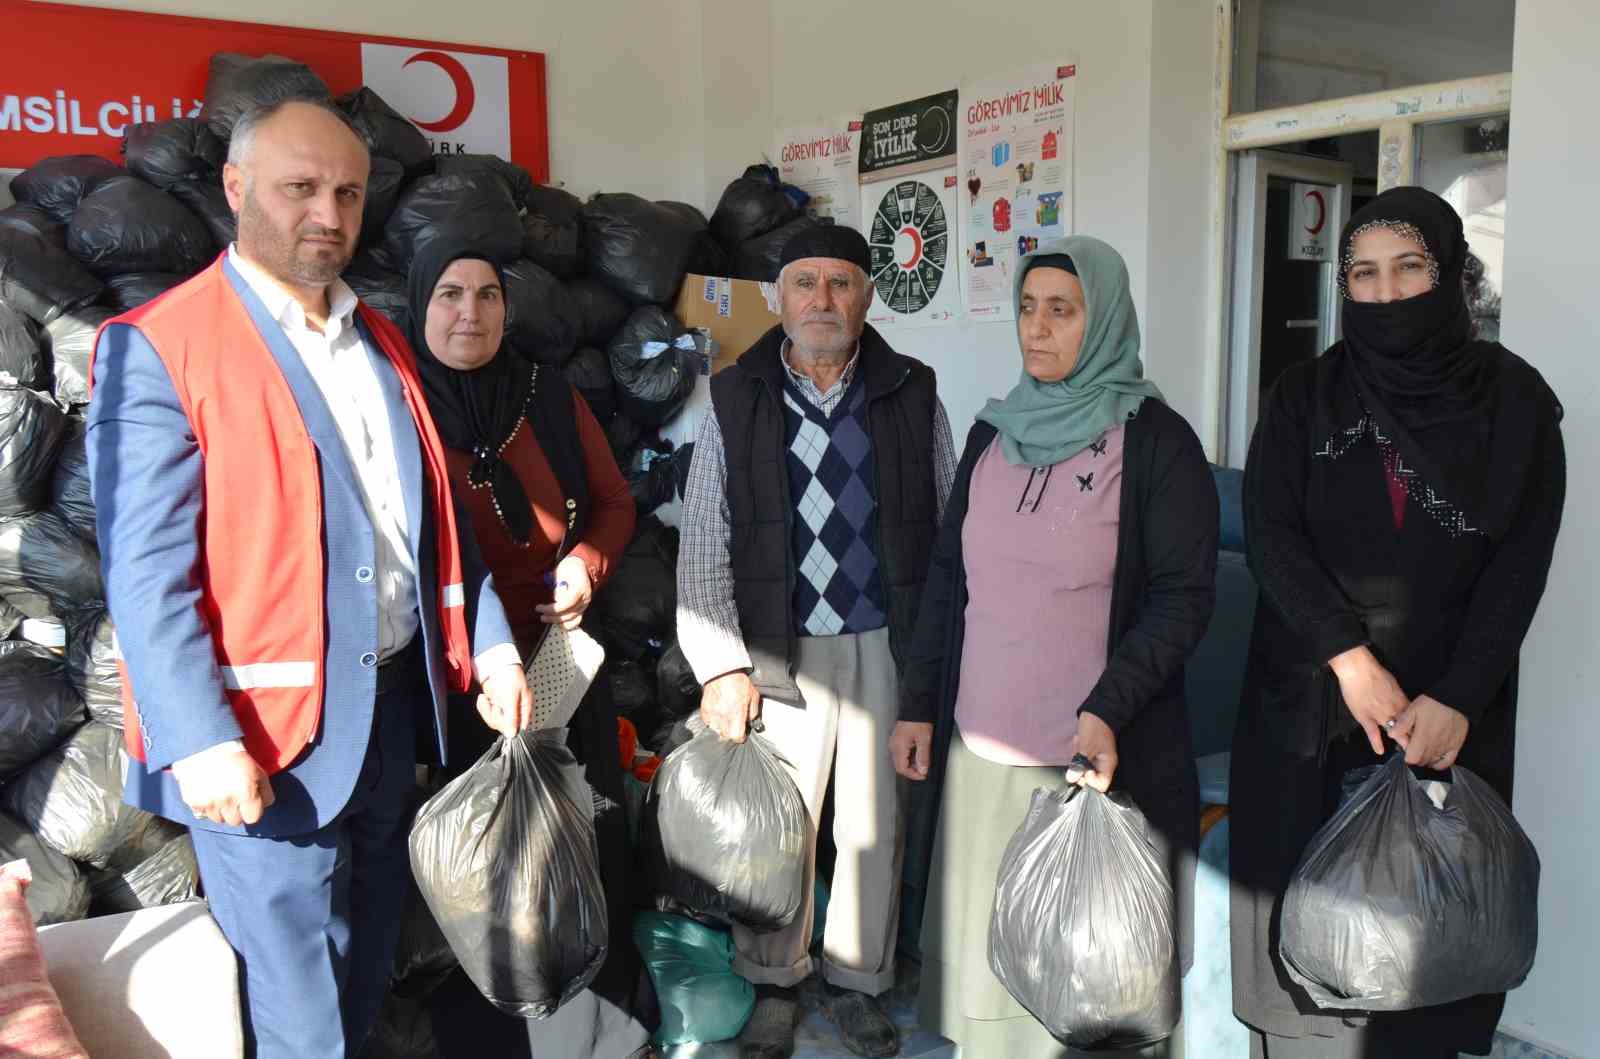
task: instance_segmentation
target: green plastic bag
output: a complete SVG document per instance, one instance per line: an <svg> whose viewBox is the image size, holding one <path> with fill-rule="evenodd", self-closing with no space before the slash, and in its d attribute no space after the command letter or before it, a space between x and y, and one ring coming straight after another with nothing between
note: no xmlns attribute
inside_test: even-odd
<svg viewBox="0 0 1600 1059"><path fill-rule="evenodd" d="M658 994L662 1021L653 1041L665 1047L686 1043L706 1043L731 1039L739 1034L752 1013L756 1001L753 986L732 971L734 948L730 934L677 915L646 911L634 915L633 936Z"/></svg>

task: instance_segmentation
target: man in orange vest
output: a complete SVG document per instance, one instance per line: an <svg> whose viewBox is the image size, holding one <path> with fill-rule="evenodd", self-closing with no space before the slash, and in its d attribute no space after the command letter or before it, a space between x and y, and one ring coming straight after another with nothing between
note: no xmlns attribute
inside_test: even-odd
<svg viewBox="0 0 1600 1059"><path fill-rule="evenodd" d="M108 599L124 659L129 802L190 826L211 910L240 957L246 1052L267 1059L356 1057L385 995L409 878L406 843L418 747L444 755L447 694L479 687L478 710L494 729L511 736L530 719L532 701L501 603L450 494L443 453L405 339L339 280L359 237L370 158L363 140L336 110L315 100L272 103L243 116L233 132L223 186L239 220L237 241L206 272L106 326L97 343L86 441Z"/></svg>

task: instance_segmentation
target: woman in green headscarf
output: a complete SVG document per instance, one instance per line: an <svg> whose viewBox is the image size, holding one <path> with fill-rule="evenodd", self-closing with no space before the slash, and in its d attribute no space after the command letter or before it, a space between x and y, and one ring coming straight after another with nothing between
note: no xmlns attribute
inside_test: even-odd
<svg viewBox="0 0 1600 1059"><path fill-rule="evenodd" d="M900 774L931 784L939 809L936 832L908 838L913 872L927 871L920 1008L923 1024L962 1044L965 1055L1050 1059L1078 1054L1057 1041L1015 1001L988 967L989 923L1000 859L1036 788L1070 783L1126 791L1146 815L1173 882L1181 965L1189 966L1193 856L1198 844L1199 805L1184 697L1184 663L1206 628L1214 596L1219 504L1206 458L1194 433L1143 375L1138 327L1125 265L1115 250L1099 240L1078 235L1045 243L1020 263L1014 296L1023 376L1005 399L989 401L969 434L926 585L917 632L903 674L903 701L890 749ZM1179 1053L1169 1040L1132 1049L1126 1054L1165 1057ZM1094 767L1063 773L1079 753Z"/></svg>

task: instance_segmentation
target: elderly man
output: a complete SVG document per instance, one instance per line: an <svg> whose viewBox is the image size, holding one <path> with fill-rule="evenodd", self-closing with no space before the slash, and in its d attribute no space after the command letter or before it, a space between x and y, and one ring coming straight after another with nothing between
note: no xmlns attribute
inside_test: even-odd
<svg viewBox="0 0 1600 1059"><path fill-rule="evenodd" d="M896 719L897 664L910 640L933 541L954 474L954 448L931 368L894 350L865 320L871 296L868 245L852 228L821 227L793 237L784 250L779 281L782 322L711 381L712 405L700 428L685 495L679 570L679 636L685 654L704 686L701 717L724 738L740 742L755 721L789 761L816 828L831 777L835 794L834 836L838 856L832 879L822 969L828 1013L851 1051L871 1057L897 1054L898 1037L877 999L893 984L905 793L883 748ZM772 1059L792 1054L798 1012L795 987L813 971L808 951L815 910L808 904L791 927L763 935L735 926L736 971L757 986L758 1005L741 1039L744 1055ZM814 871L815 841L806 852Z"/></svg>
<svg viewBox="0 0 1600 1059"><path fill-rule="evenodd" d="M96 345L87 447L109 605L125 662L129 802L189 825L211 911L240 957L247 1051L264 1059L334 1059L357 1056L386 991L409 874L406 846L418 745L446 746L446 695L481 681L480 713L503 734L522 727L532 704L510 628L467 528L451 503L444 453L404 338L338 279L358 241L369 162L366 145L338 112L318 101L285 101L250 112L234 128L223 185L239 220L237 242L206 271L157 300L108 324Z"/></svg>

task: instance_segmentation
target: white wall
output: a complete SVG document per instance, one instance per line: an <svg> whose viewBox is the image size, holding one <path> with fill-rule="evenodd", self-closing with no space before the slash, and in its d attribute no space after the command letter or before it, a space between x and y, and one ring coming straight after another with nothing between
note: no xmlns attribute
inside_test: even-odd
<svg viewBox="0 0 1600 1059"><path fill-rule="evenodd" d="M817 0L800 6L771 2L771 127L849 110L888 104L956 86L962 76L1001 72L1026 63L1076 58L1078 72L1074 170L1076 230L1103 238L1123 252L1145 333L1147 368L1181 412L1200 427L1206 402L1195 387L1204 314L1202 280L1208 253L1205 240L1210 112L1212 6L1187 0L1129 0L1116 5L1080 0L1024 0L979 6L953 0L867 4L846 0ZM1003 394L1015 382L1020 370L1013 324L989 323L893 332L898 349L927 361L939 372L940 390L959 440L986 398ZM1192 94L1178 101L1152 99L1151 66L1157 52L1173 67L1163 73L1170 89ZM753 158L768 146L744 134L740 142ZM1155 34L1151 16L1157 8L1175 20ZM1192 201L1195 217L1176 216ZM714 125L707 133L715 141L721 133ZM1153 177L1157 165L1171 170Z"/></svg>
<svg viewBox="0 0 1600 1059"><path fill-rule="evenodd" d="M266 8L237 0L91 0L98 6L396 36L546 53L552 177L583 197L596 190L630 191L650 197L702 202L705 192L700 0L628 3L611 0L459 0L429 4L399 4L378 0L281 0Z"/></svg>
<svg viewBox="0 0 1600 1059"><path fill-rule="evenodd" d="M1513 128L1507 204L1503 341L1541 370L1567 408L1563 429L1569 467L1566 509L1549 588L1522 654L1515 800L1517 814L1539 848L1543 867L1539 955L1529 982L1510 996L1506 1019L1510 1030L1576 1057L1600 1056L1600 1007L1595 1000L1600 953L1600 785L1595 778L1595 754L1600 745L1600 567L1592 553L1600 531L1600 495L1593 489L1595 460L1600 454L1600 361L1600 324L1594 308L1600 276L1593 253L1598 225L1585 205L1600 169L1600 139L1595 136L1593 55L1600 51L1600 27L1588 6L1564 0L1517 0Z"/></svg>

